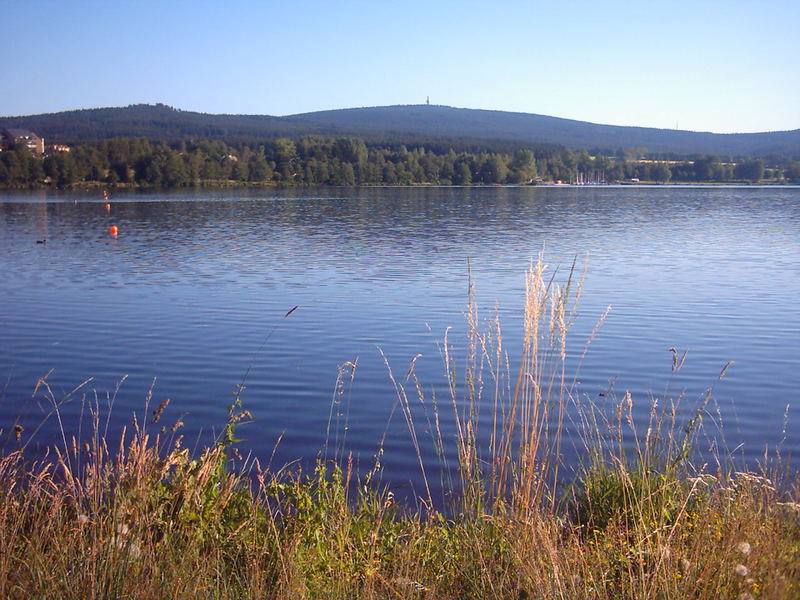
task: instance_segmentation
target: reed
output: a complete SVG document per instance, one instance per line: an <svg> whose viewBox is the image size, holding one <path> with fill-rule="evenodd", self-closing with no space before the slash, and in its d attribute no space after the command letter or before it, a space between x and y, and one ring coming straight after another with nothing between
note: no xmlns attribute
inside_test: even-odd
<svg viewBox="0 0 800 600"><path fill-rule="evenodd" d="M424 463L417 428L424 418L441 461L445 480L459 495L451 507L436 502L427 484L418 504L401 503L380 481L380 464L362 477L351 462L331 411L329 440L310 472L294 465L275 470L252 461L239 471L230 468L237 422L248 417L237 394L221 440L192 457L181 441L178 423L155 435L136 422L112 449L97 406L91 414L95 432L84 446L68 438L43 459L29 463L23 448L0 456L0 598L261 598L540 599L800 598L800 509L797 480L723 468L721 460L712 470L692 464L694 446L712 389L687 424L678 421L673 405L653 406L646 433L637 432L629 393L617 399L610 415L578 398L567 370L568 333L582 287L574 266L559 286L539 258L527 273L521 357L512 369L497 316L481 326L472 283L467 314L466 356L457 358L446 335L442 350L456 432L454 473L448 471L448 444L439 425L445 408L424 394L412 362L404 378L390 375L425 481L437 469ZM585 463L574 477L564 477L559 463L565 422L582 429ZM332 398L337 403L356 373L354 362L341 368ZM158 406L151 420L162 419L166 406ZM633 452L622 442L625 435L634 440Z"/></svg>

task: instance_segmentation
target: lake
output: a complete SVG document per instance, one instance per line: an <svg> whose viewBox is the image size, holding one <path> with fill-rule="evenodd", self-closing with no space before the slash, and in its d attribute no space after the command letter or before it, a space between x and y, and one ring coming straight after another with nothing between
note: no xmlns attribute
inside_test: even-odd
<svg viewBox="0 0 800 600"><path fill-rule="evenodd" d="M395 486L419 485L419 468L402 412L395 409L396 395L382 352L398 381L404 378L412 359L427 402L438 401L446 443L454 433L442 344L446 329L463 378L465 317L470 271L482 321L498 310L512 371L519 352L525 271L541 251L555 280L563 282L575 258L589 264L569 344L569 379L576 378L575 400L610 410L630 390L636 422L645 423L652 402L679 401L681 414L689 416L712 385L704 444L717 443L717 452L755 467L766 448L796 468L800 434L800 187L669 187L567 187L238 189L161 192L113 192L109 211L99 192L3 192L0 196L0 378L0 425L6 450L27 442L34 453L67 437L87 439L90 407L97 404L112 438L136 417L141 423L148 394L151 410L166 397L172 400L158 426L183 421L184 443L191 448L207 443L222 427L235 389L246 378L242 401L254 420L239 428L243 450L276 467L296 459L311 460L336 442L350 452L362 472L367 470L385 431L385 479ZM433 459L425 413L413 393L412 408L426 460ZM358 360L353 379L336 388L340 366ZM585 341L608 306L612 308L582 361ZM673 373L671 347L688 352L683 368ZM579 458L578 443L564 445L564 462L573 466ZM12 434L16 421L24 426L21 443ZM723 380L717 378L728 361L733 361ZM50 392L36 382L46 374Z"/></svg>

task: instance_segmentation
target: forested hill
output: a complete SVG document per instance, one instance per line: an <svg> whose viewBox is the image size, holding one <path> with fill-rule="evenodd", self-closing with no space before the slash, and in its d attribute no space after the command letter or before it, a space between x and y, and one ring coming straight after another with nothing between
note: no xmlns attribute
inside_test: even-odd
<svg viewBox="0 0 800 600"><path fill-rule="evenodd" d="M763 156L774 153L792 156L800 155L800 131L735 134L721 134L603 125L533 114L421 105L342 109L278 117L262 115L217 115L178 110L162 104L80 110L29 116L0 118L0 128L16 127L32 130L50 142L75 143L119 137L139 137L171 141L182 140L217 139L232 143L250 143L281 136L294 137L309 134L336 135L357 135L368 142L391 143L457 143L461 145L478 142L486 148L532 144L557 144L576 149L601 149L612 152L620 148L639 148L651 151L686 155L697 153L744 156Z"/></svg>
<svg viewBox="0 0 800 600"><path fill-rule="evenodd" d="M649 128L605 125L534 114L457 108L442 106L413 105L347 109L307 113L284 118L291 123L312 125L320 129L334 128L340 131L389 132L423 134L453 137L486 138L533 143L553 143L576 149L608 149L639 147L654 152L670 152L678 154L704 153L709 154L760 156L775 153L794 155L800 153L800 129L791 131L737 134L720 134Z"/></svg>
<svg viewBox="0 0 800 600"><path fill-rule="evenodd" d="M81 143L119 137L138 137L170 141L196 139L217 139L225 141L242 141L280 136L302 135L310 128L306 125L292 124L278 117L253 115L217 115L178 110L163 104L138 104L125 107L87 109L17 117L0 117L0 128L16 127L30 130L45 138L48 143Z"/></svg>

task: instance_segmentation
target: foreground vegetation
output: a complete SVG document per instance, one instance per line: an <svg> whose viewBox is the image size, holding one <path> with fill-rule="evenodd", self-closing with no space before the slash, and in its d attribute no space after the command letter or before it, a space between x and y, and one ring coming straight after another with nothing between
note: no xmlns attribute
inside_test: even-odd
<svg viewBox="0 0 800 600"><path fill-rule="evenodd" d="M368 146L362 138L306 136L298 139L277 138L255 145L229 145L221 141L183 142L168 144L137 138L120 138L75 146L68 152L52 150L45 156L32 155L24 144L0 153L0 187L24 187L48 185L62 187L90 184L175 187L212 184L301 185L524 184L538 181L571 183L578 182L604 183L639 181L670 182L748 182L785 183L800 182L800 163L786 156L776 155L761 159L696 155L689 157L648 155L642 150L620 150L613 154L576 152L554 145L538 145L501 151L477 147L454 148L450 145L435 144Z"/></svg>
<svg viewBox="0 0 800 600"><path fill-rule="evenodd" d="M252 461L242 469L231 469L237 423L249 417L238 392L229 410L229 422L218 442L194 458L175 436L179 423L156 432L165 406L159 406L113 448L98 433L85 442L68 438L43 461L27 463L22 448L0 458L0 598L371 598L446 599L800 598L800 503L792 482L729 469L720 457L712 470L692 464L693 449L711 391L683 422L675 406L654 407L645 433L637 432L630 394L616 400L610 414L579 402L565 370L567 336L580 286L571 278L561 287L546 278L541 260L528 273L523 346L518 369L510 371L497 319L480 328L475 302L470 302L465 360L456 360L446 339L443 348L451 394L449 409L426 398L411 365L403 379L391 376L425 484L417 500L400 501L381 482L380 449L370 472L360 473L343 448L333 443L309 472L296 467L272 470ZM435 467L423 462L415 419L422 404L432 411L431 433L443 459L449 444L436 424L443 411L451 409L456 428L453 501L446 505L434 501L427 481ZM563 425L572 421L583 431L585 465L574 478L559 477ZM95 432L102 430L95 411ZM676 351L674 369L682 364Z"/></svg>

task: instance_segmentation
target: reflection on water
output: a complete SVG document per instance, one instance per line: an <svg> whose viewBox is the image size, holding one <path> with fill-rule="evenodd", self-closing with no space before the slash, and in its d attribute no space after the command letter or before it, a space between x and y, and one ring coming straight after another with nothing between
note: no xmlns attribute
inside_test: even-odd
<svg viewBox="0 0 800 600"><path fill-rule="evenodd" d="M712 384L728 445L750 461L783 439L783 454L797 451L800 332L800 190L791 188L366 188L344 189L115 193L109 215L98 194L7 193L0 198L0 247L3 284L0 290L0 368L4 383L0 425L6 432L16 416L31 430L51 407L40 397L30 397L38 377L54 369L48 380L58 398L90 376L94 379L60 409L69 428L74 426L89 399L107 403L121 377L129 375L114 399L110 426L116 431L141 409L151 385L156 401L170 396L173 417L184 415L186 440L207 440L221 425L234 388L252 363L243 399L256 421L242 429L247 448L268 459L281 435L274 461L315 456L323 446L338 364L359 358L354 384L333 408L348 420L347 447L368 463L385 428L396 397L378 349L386 354L395 373L404 374L413 355L423 353L416 366L428 398L449 403L440 344L447 326L458 351L464 326L469 259L484 318L498 305L512 362L519 339L524 270L542 249L553 273L562 281L575 256L588 256L589 269L572 340L574 364L598 318L609 304L613 308L580 369L578 400L609 404L616 392L632 391L637 416L644 418L652 398L680 398L686 413ZM388 425L387 458L393 481L417 480L416 463L400 417ZM684 369L672 374L669 347L690 349ZM53 420L36 433L40 445L60 437ZM722 382L714 380L728 359L736 362ZM255 352L277 323L278 327L261 352ZM120 230L116 240L107 234L112 223ZM285 320L281 317L296 304L301 308Z"/></svg>

